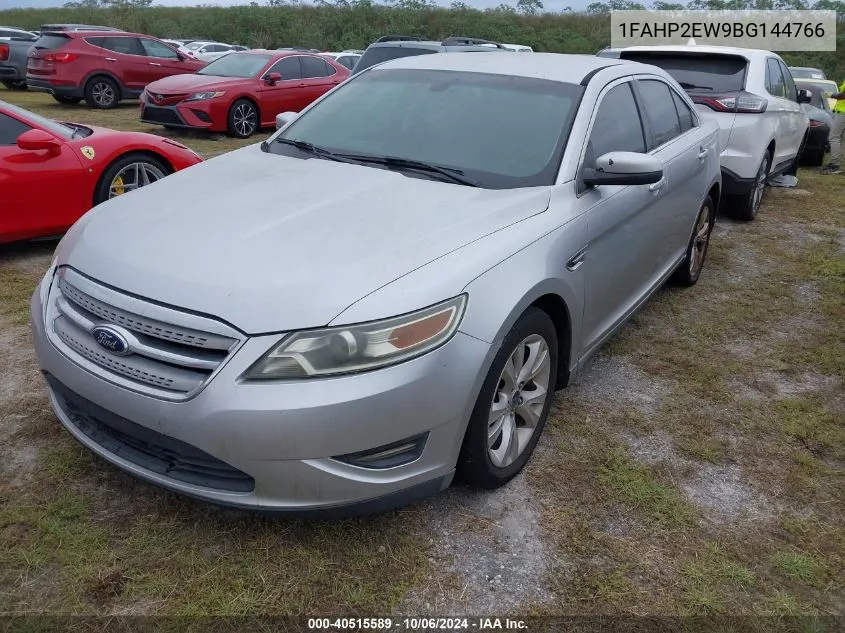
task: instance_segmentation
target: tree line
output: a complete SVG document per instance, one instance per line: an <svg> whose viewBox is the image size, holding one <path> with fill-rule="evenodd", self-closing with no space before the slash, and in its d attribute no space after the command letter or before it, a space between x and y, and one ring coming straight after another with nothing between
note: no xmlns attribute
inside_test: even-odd
<svg viewBox="0 0 845 633"><path fill-rule="evenodd" d="M840 17L836 52L785 52L781 54L789 64L822 68L838 82L845 80L845 0L820 0L811 5L805 0L693 0L687 5L656 0L647 6L631 0L613 0L591 3L585 12L566 10L554 13L545 11L541 0L522 0L485 10L474 9L461 0L457 0L448 8L434 5L432 0L388 0L389 4L379 4L371 0L317 0L311 4L298 0L269 0L270 4L252 4L228 7L207 6L181 7L151 6L152 0L77 0L60 9L14 9L0 11L0 24L35 29L41 24L69 22L109 25L129 31L145 33L164 38L199 38L241 44L255 48L298 46L328 50L361 49L380 36L387 34L417 35L439 40L451 35L467 35L503 42L524 44L544 52L593 54L610 44L610 11L630 9L765 9L808 8L836 10Z"/></svg>

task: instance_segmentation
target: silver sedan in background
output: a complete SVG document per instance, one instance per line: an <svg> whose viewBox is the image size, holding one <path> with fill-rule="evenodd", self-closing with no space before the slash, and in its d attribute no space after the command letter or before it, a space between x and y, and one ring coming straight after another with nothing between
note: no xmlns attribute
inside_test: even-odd
<svg viewBox="0 0 845 633"><path fill-rule="evenodd" d="M601 57L540 54L527 55L424 55L395 60L364 70L297 114L280 115L281 128L268 141L225 154L94 208L67 233L31 302L35 348L58 419L77 440L106 460L154 484L217 503L304 515L348 514L389 509L444 489L458 469L476 487L497 488L518 474L530 457L546 422L554 391L666 281L691 287L700 276L719 199L720 175L716 124L700 117L681 87L659 68Z"/></svg>

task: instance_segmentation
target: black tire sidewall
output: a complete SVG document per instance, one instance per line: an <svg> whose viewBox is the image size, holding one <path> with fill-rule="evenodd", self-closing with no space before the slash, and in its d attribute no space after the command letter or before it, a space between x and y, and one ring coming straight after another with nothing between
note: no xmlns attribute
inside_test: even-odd
<svg viewBox="0 0 845 633"><path fill-rule="evenodd" d="M258 109L254 103L248 99L244 99L243 98L235 101L230 107L227 116L227 128L230 135L240 139L248 138L256 133L260 127L260 115ZM242 136L237 133L234 123L234 113L237 107L242 104L249 105L255 113L256 119L256 123L255 127L249 136Z"/></svg>
<svg viewBox="0 0 845 633"><path fill-rule="evenodd" d="M678 285L687 286L691 286L697 283L706 261L706 256L709 249L710 236L715 225L715 207L711 196L708 195L700 206L695 218L691 236L687 246L686 257L676 271L672 276L671 281ZM709 208L708 229L708 237L701 265L694 277L692 274L690 268L692 249L697 232L698 221L705 208Z"/></svg>
<svg viewBox="0 0 845 633"><path fill-rule="evenodd" d="M93 78L86 84L85 93L85 99L88 106L94 109L111 109L116 108L120 100L120 89L115 81L107 77L100 76ZM93 97L93 87L100 83L107 83L112 87L114 94L114 100L108 105L101 105L96 102Z"/></svg>
<svg viewBox="0 0 845 633"><path fill-rule="evenodd" d="M102 174L95 190L94 197L94 205L97 205L108 200L110 184L119 171L131 163L143 161L156 166L167 176L171 170L160 160L148 155L140 155L136 153L134 154L127 154L123 156L110 165Z"/></svg>
<svg viewBox="0 0 845 633"><path fill-rule="evenodd" d="M756 209L754 206L754 198L756 187L756 182L760 175L765 163L765 176L767 177L771 169L771 158L768 151L766 151L758 168L752 188L746 196L743 202L743 207L741 210L741 218L748 221L755 219L759 210L759 206L762 206L763 193L760 199L759 205ZM765 183L764 185L764 193L765 191Z"/></svg>
<svg viewBox="0 0 845 633"><path fill-rule="evenodd" d="M531 307L520 317L505 337L489 369L471 414L461 451L459 467L464 479L470 484L490 489L504 485L521 471L530 458L543 431L553 399L558 367L558 340L554 323L547 313L536 307ZM521 455L511 464L503 468L493 465L488 454L487 436L489 412L495 390L506 361L520 342L532 334L540 334L549 346L551 367L548 396L533 436Z"/></svg>

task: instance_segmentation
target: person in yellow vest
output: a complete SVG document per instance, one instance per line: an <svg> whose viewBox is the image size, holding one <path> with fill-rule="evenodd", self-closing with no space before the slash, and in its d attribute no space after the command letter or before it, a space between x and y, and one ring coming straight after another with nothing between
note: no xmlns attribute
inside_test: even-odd
<svg viewBox="0 0 845 633"><path fill-rule="evenodd" d="M822 170L822 174L842 174L843 147L845 144L845 81L843 81L838 90L837 94L831 96L837 100L833 110L833 120L829 140L831 149L829 162Z"/></svg>

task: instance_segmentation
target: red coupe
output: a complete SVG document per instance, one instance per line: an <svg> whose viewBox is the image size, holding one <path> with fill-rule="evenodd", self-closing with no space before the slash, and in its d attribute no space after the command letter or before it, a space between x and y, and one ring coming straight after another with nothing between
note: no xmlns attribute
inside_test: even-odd
<svg viewBox="0 0 845 633"><path fill-rule="evenodd" d="M94 205L163 178L170 173L198 163L203 159L190 149L175 141L144 133L123 132L71 123L60 123L0 101L0 243L61 234Z"/></svg>
<svg viewBox="0 0 845 633"><path fill-rule="evenodd" d="M350 70L332 59L316 54L288 51L250 50L226 54L195 73L168 77L148 84L140 99L141 121L162 125L169 128L192 128L227 133L238 138L247 138L257 131L259 127L274 127L276 114L287 111L299 111L349 76Z"/></svg>

